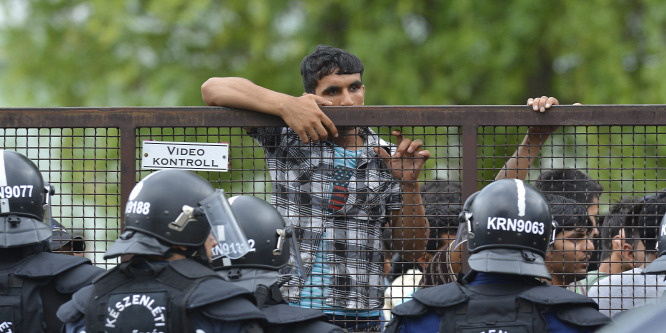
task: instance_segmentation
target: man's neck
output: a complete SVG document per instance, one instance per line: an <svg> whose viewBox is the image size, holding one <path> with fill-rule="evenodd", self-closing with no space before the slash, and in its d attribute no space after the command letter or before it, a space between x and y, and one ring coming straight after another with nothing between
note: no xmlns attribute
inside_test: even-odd
<svg viewBox="0 0 666 333"><path fill-rule="evenodd" d="M359 128L345 128L340 130L339 136L333 140L335 144L345 149L350 150L358 150L362 149L363 145L363 138L359 135L360 131Z"/></svg>

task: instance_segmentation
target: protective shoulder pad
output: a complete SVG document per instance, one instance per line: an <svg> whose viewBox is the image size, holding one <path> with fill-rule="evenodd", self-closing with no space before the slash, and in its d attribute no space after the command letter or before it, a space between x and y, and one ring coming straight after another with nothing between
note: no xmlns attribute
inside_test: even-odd
<svg viewBox="0 0 666 333"><path fill-rule="evenodd" d="M265 315L260 311L250 299L240 296L227 299L222 302L217 302L203 306L204 307L199 308L202 314L210 318L225 321L234 321L257 320L265 321L266 319Z"/></svg>
<svg viewBox="0 0 666 333"><path fill-rule="evenodd" d="M182 260L174 260L169 262L169 264L175 271L184 276L191 279L196 279L208 276L217 276L217 273L208 267L201 264L193 260L189 259L184 259Z"/></svg>
<svg viewBox="0 0 666 333"><path fill-rule="evenodd" d="M398 305L390 310L394 315L400 317L412 317L416 316L416 317L424 315L428 311L428 307L422 303L418 301L413 299L413 300L408 301Z"/></svg>
<svg viewBox="0 0 666 333"><path fill-rule="evenodd" d="M519 294L518 298L524 299L531 302L538 304L550 306L554 306L566 304L567 305L587 305L594 308L595 310L599 308L596 302L590 298L565 289L564 288L548 285L540 285L528 289Z"/></svg>
<svg viewBox="0 0 666 333"><path fill-rule="evenodd" d="M545 285L529 288L518 296L518 297L534 303L553 307L559 319L570 324L586 327L599 327L610 322L609 318L598 311L598 304L592 299L560 287Z"/></svg>
<svg viewBox="0 0 666 333"><path fill-rule="evenodd" d="M188 299L187 306L188 309L193 309L240 296L246 299L252 299L251 293L246 289L224 280L217 275L213 276L215 277L205 279L199 283Z"/></svg>
<svg viewBox="0 0 666 333"><path fill-rule="evenodd" d="M289 327L289 333L310 333L314 332L321 333L343 333L348 332L340 327L324 321L316 320L311 320L304 323L300 323Z"/></svg>
<svg viewBox="0 0 666 333"><path fill-rule="evenodd" d="M309 321L309 320L322 319L326 318L326 316L322 311L297 307L286 304L278 304L274 305L266 306L261 309L269 323L278 325L298 323Z"/></svg>
<svg viewBox="0 0 666 333"><path fill-rule="evenodd" d="M587 327L600 327L610 323L611 319L594 308L587 305L579 305L575 306L568 306L557 309L557 317L563 321L575 325Z"/></svg>
<svg viewBox="0 0 666 333"><path fill-rule="evenodd" d="M81 289L73 295L72 299L60 306L57 312L57 317L64 323L70 323L79 321L83 316L87 305L92 296L94 289L92 285L85 287Z"/></svg>
<svg viewBox="0 0 666 333"><path fill-rule="evenodd" d="M34 256L15 271L16 275L23 278L42 278L54 276L78 266L82 265L91 264L90 260L81 257L57 254L47 252L43 252Z"/></svg>
<svg viewBox="0 0 666 333"><path fill-rule="evenodd" d="M426 305L432 307L447 307L463 303L469 300L469 296L466 295L458 283L448 283L448 284L422 289L420 289L413 294L413 298Z"/></svg>
<svg viewBox="0 0 666 333"><path fill-rule="evenodd" d="M104 269L91 265L84 264L82 265L76 266L56 276L55 285L57 291L64 294L68 294L73 293L85 286L89 285L96 278L102 275L106 272Z"/></svg>

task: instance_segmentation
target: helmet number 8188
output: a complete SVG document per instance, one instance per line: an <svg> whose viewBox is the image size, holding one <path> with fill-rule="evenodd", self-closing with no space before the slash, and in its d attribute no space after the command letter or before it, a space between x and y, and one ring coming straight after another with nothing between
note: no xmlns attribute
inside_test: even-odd
<svg viewBox="0 0 666 333"><path fill-rule="evenodd" d="M125 213L128 214L141 214L145 215L149 214L150 210L150 202L136 201L128 201Z"/></svg>

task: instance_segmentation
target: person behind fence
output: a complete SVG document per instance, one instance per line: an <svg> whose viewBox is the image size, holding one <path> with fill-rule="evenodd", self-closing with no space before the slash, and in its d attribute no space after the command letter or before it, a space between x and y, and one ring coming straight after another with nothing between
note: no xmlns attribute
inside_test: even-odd
<svg viewBox="0 0 666 333"><path fill-rule="evenodd" d="M600 332L611 333L631 333L660 332L664 330L664 319L666 315L666 296L663 292L661 295L656 295L659 299L656 304L646 304L624 312L619 316L614 317L614 322L606 327ZM658 231L658 238L657 247L658 257L648 265L641 273L645 275L656 275L662 280L666 274L666 214L661 221L660 227Z"/></svg>
<svg viewBox="0 0 666 333"><path fill-rule="evenodd" d="M632 252L630 243L625 233L624 225L627 215L632 209L636 199L630 197L626 197L612 206L610 210L601 223L599 241L601 248L600 264L597 270L589 271L585 279L577 281L570 285L570 289L582 295L587 295L588 290L598 281L612 274L617 274L634 268L633 259L629 256Z"/></svg>
<svg viewBox="0 0 666 333"><path fill-rule="evenodd" d="M542 172L533 185L543 194L553 194L562 196L571 199L584 206L587 210L589 219L591 220L590 235L592 238L596 237L599 233L596 219L599 213L599 199L604 188L599 182L591 178L581 170L572 168L564 168L560 169L554 169Z"/></svg>
<svg viewBox="0 0 666 333"><path fill-rule="evenodd" d="M279 116L289 127L248 129L251 136L263 147L272 181L272 202L294 229L302 258L303 278L297 274L281 288L290 304L325 310L332 322L352 330L379 331L383 289L383 261L382 227L392 231L392 249L408 260L416 262L425 251L428 229L418 183L419 175L430 153L422 147L422 141L407 138L399 131L392 131L398 145L389 144L367 127L336 127L318 106L360 106L364 105L365 87L362 82L363 64L359 58L341 49L321 45L302 60L301 69L305 91L301 97L294 97L263 88L244 78L222 77L211 78L202 85L202 97L207 105L232 107Z"/></svg>
<svg viewBox="0 0 666 333"><path fill-rule="evenodd" d="M450 283L417 291L413 299L394 308L394 318L387 327L386 333L401 332L591 332L608 323L610 319L599 312L593 300L565 289L546 284L540 279L551 279L544 262L547 250L553 239L553 225L549 207L544 197L530 185L516 179L504 179L492 183L468 198L463 207L460 229L456 242L465 243L471 254L468 261L470 269L459 283Z"/></svg>
<svg viewBox="0 0 666 333"><path fill-rule="evenodd" d="M53 187L44 181L42 175L35 164L25 156L13 151L0 150L0 332L59 332L63 323L55 316L59 306L71 298L73 293L88 284L97 276L103 273L103 269L93 266L88 259L51 253L48 242L53 235L48 216L51 195L55 194Z"/></svg>
<svg viewBox="0 0 666 333"><path fill-rule="evenodd" d="M624 252L634 264L634 268L621 273L612 275L600 280L588 290L588 296L598 302L601 311L613 318L626 310L657 302L658 298L666 289L665 277L661 275L645 275L641 274L646 267L657 258L657 241L660 223L666 212L666 188L653 195L648 195L639 200L627 217L625 224L625 231L628 244L624 246Z"/></svg>
<svg viewBox="0 0 666 333"><path fill-rule="evenodd" d="M546 255L545 263L552 278L551 284L555 286L566 287L570 284L586 277L590 259L590 254L594 249L590 234L592 224L585 209L575 201L558 195L546 194L545 196L557 225L553 231L555 235L553 243Z"/></svg>
<svg viewBox="0 0 666 333"><path fill-rule="evenodd" d="M440 251L447 248L452 243L455 238L459 220L458 217L462 209L461 205L453 203L447 204L442 202L440 203L432 203L426 204L426 214L428 218L430 229L430 237L427 244L427 250L425 255L419 259L420 266L409 270L394 280L387 288L385 292L384 318L390 318L390 310L396 306L405 302L411 299L413 294L417 289L426 286L430 286L424 283L426 269L435 255Z"/></svg>
<svg viewBox="0 0 666 333"><path fill-rule="evenodd" d="M319 310L290 306L283 298L279 288L286 280L287 276L281 274L287 266L290 256L290 245L294 244L292 240L291 229L286 226L283 218L275 208L267 202L257 197L242 195L229 198L233 213L240 227L245 233L251 248L249 252L239 259L231 259L223 256L219 259L213 260L211 264L221 277L252 292L259 307L266 317L265 332L273 332L277 333L286 332L316 332L320 333L333 332L346 332L341 328L327 322L327 316ZM214 250L223 255L228 251L218 246Z"/></svg>
<svg viewBox="0 0 666 333"><path fill-rule="evenodd" d="M53 253L65 254L83 257L86 249L86 243L83 236L69 233L57 220L53 219L52 221L53 235L50 242L50 248Z"/></svg>
<svg viewBox="0 0 666 333"><path fill-rule="evenodd" d="M64 304L58 311L59 318L66 322L66 332L225 332L263 332L258 325L265 317L255 305L248 290L223 280L217 273L208 267L207 242L209 247L215 246L221 233L225 233L228 239L232 239L233 223L220 223L232 220L229 209L225 209L224 192L215 189L202 177L187 171L171 169L152 173L136 184L127 201L125 212L125 230L106 252L105 260L131 254L131 259L118 265L99 278L91 285L78 291L70 302Z"/></svg>

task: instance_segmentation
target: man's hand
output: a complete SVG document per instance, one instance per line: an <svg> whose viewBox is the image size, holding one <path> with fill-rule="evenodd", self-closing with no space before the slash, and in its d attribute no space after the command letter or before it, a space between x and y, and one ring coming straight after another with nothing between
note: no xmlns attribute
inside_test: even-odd
<svg viewBox="0 0 666 333"><path fill-rule="evenodd" d="M559 105L559 101L554 97L541 96L543 97L530 98L526 101L528 106L532 106L533 111L544 112L548 109L554 105ZM531 126L528 131L528 135L549 135L559 128L559 126Z"/></svg>
<svg viewBox="0 0 666 333"><path fill-rule="evenodd" d="M430 156L430 152L422 149L423 142L420 140L413 140L406 138L402 135L401 131L396 130L391 133L397 138L397 149L391 157L382 147L376 147L375 151L384 161L394 177L402 182L411 183L417 182L423 165Z"/></svg>
<svg viewBox="0 0 666 333"><path fill-rule="evenodd" d="M283 110L280 115L287 125L298 134L302 142L308 143L311 138L313 142L328 139L331 135L333 138L338 137L338 132L336 127L332 121L322 112L319 106L329 106L333 104L324 98L313 94L305 94L299 97L294 97L293 102L283 105Z"/></svg>

